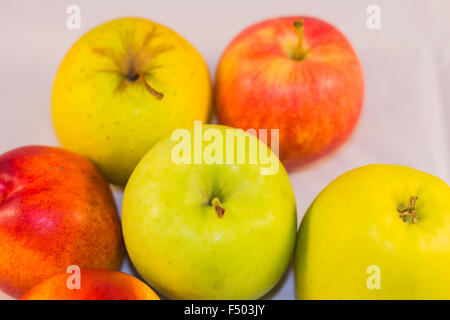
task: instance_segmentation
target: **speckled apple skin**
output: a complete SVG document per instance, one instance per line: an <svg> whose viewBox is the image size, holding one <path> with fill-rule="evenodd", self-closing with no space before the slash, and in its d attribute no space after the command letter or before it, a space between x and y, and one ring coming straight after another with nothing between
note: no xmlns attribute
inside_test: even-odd
<svg viewBox="0 0 450 320"><path fill-rule="evenodd" d="M363 72L357 56L351 45L344 35L331 25L321 20L309 17L293 16L266 20L249 27L233 39L226 49L220 61L216 75L216 108L220 124L247 129L279 129L279 156L285 167L290 170L299 168L335 150L349 137L359 118L363 103L364 89ZM292 25L299 19L304 19L304 46L308 51L304 60L297 61L290 58L298 41L297 29Z"/></svg>
<svg viewBox="0 0 450 320"><path fill-rule="evenodd" d="M117 212L110 188L94 165L84 158L74 153L59 148L39 146L26 146L0 155L0 290L14 297L19 297L26 291L43 280L53 275L65 272L69 264L87 268L119 268L123 255L123 244Z"/></svg>
<svg viewBox="0 0 450 320"><path fill-rule="evenodd" d="M151 288L137 278L122 272L118 271L102 269L85 269L81 271L80 283L81 285L80 289L73 288L69 289L67 286L67 282L72 275L66 273L57 275L50 278L39 284L24 294L21 300L159 300L159 298Z"/></svg>
<svg viewBox="0 0 450 320"><path fill-rule="evenodd" d="M63 146L88 158L97 166L111 183L124 186L133 170L139 161L153 145L176 129L193 127L195 120L208 122L212 104L212 90L208 68L204 60L197 50L181 36L167 27L146 19L130 17L111 20L89 31L80 38L67 53L60 66L56 75L52 92L52 117L57 135ZM149 93L141 81L127 82L115 62L124 58L124 53L136 47L141 48L140 55L148 57L141 63L148 82L154 88L165 96L161 99L157 99Z"/></svg>

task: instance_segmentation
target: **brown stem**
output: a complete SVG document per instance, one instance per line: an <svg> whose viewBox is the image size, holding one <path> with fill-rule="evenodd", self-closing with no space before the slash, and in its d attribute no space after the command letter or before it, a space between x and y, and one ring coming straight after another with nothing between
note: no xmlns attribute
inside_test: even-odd
<svg viewBox="0 0 450 320"><path fill-rule="evenodd" d="M298 34L298 38L297 45L294 51L292 58L297 61L303 60L306 54L306 52L303 47L303 35L304 23L303 19L300 19L294 22L294 26L297 30Z"/></svg>
<svg viewBox="0 0 450 320"><path fill-rule="evenodd" d="M147 82L143 73L140 73L139 76L148 92L149 92L153 95L159 100L163 98L163 94L157 91L150 86Z"/></svg>
<svg viewBox="0 0 450 320"><path fill-rule="evenodd" d="M412 196L409 201L409 206L407 207L402 206L396 209L399 213L399 215L406 223L408 216L410 225L415 223L417 218L417 214L415 206L416 206L416 200L419 198L416 196Z"/></svg>
<svg viewBox="0 0 450 320"><path fill-rule="evenodd" d="M211 200L210 205L213 206L219 218L223 218L224 212L225 214L225 209L223 208L221 203L218 197L215 197Z"/></svg>

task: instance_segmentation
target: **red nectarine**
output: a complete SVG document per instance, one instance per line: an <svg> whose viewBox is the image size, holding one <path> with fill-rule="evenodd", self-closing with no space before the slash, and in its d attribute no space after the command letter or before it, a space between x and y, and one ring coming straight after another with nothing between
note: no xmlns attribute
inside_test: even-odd
<svg viewBox="0 0 450 320"><path fill-rule="evenodd" d="M64 272L70 264L88 268L116 268L120 266L123 254L123 244L117 212L110 188L100 173L92 163L77 154L59 148L39 146L29 146L16 149L0 155L0 290L18 298L27 290L48 277Z"/></svg>
<svg viewBox="0 0 450 320"><path fill-rule="evenodd" d="M81 269L80 288L68 288L67 283L71 274L59 274L48 279L29 290L20 300L159 300L159 297L146 284L134 277L125 273L117 271L102 269Z"/></svg>

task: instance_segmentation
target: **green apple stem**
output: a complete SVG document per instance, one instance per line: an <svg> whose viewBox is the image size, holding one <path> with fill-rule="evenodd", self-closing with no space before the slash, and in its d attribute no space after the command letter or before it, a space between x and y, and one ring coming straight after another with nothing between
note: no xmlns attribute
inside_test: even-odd
<svg viewBox="0 0 450 320"><path fill-rule="evenodd" d="M213 206L219 218L223 218L224 212L225 214L225 209L223 208L221 203L218 197L215 197L211 200L210 205Z"/></svg>
<svg viewBox="0 0 450 320"><path fill-rule="evenodd" d="M155 96L158 100L162 99L163 98L163 94L157 91L148 84L143 73L141 73L140 72L139 77L143 83L148 92Z"/></svg>
<svg viewBox="0 0 450 320"><path fill-rule="evenodd" d="M297 30L298 34L298 40L297 45L294 51L293 57L292 58L297 61L303 60L306 54L306 52L303 47L303 35L304 23L303 19L301 19L294 22L294 26Z"/></svg>
<svg viewBox="0 0 450 320"><path fill-rule="evenodd" d="M412 196L409 201L409 205L410 206L406 207L402 205L396 209L399 213L399 216L406 222L410 224L414 224L415 223L417 218L417 214L415 206L416 206L416 200L419 198L416 196Z"/></svg>

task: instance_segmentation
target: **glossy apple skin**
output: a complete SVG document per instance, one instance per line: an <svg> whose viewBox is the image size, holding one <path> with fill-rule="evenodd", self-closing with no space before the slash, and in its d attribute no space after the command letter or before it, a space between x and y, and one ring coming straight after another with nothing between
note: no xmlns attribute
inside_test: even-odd
<svg viewBox="0 0 450 320"><path fill-rule="evenodd" d="M295 260L296 291L298 299L450 299L450 188L444 181L435 176L408 167L396 165L369 165L354 169L341 175L324 188L310 206L303 219L298 233ZM407 205L412 196L417 196L416 207L417 221L412 224L406 223L399 215L398 208ZM369 286L366 281L375 274L373 270L367 271L369 266L379 267L380 290Z"/></svg>
<svg viewBox="0 0 450 320"><path fill-rule="evenodd" d="M21 300L159 300L159 297L144 283L135 277L119 271L103 269L81 269L81 289L68 289L67 285L67 281L71 275L66 273L53 276L32 288L21 297Z"/></svg>
<svg viewBox="0 0 450 320"><path fill-rule="evenodd" d="M287 169L296 169L335 150L347 139L352 132L359 118L363 102L364 88L362 70L358 59L348 40L332 25L315 18L298 16L272 19L258 23L242 31L227 47L220 61L216 75L216 107L219 123L245 129L252 128L279 129L280 143L279 155L281 160ZM304 19L304 46L309 50L304 60L296 61L291 58L298 39L297 31L292 24L299 19Z"/></svg>
<svg viewBox="0 0 450 320"><path fill-rule="evenodd" d="M145 279L166 296L177 299L256 299L268 292L279 280L288 265L294 248L297 225L295 197L287 174L281 163L275 175L260 175L260 164L245 163L236 165L214 164L174 164L170 156L175 143L168 137L152 148L140 162L130 178L125 190L122 209L122 220L125 243L134 266ZM219 197L226 212L220 219L209 201L215 196ZM226 127L218 125L204 125L203 130L213 128L225 134ZM209 143L203 143L204 149ZM245 135L241 129L240 136Z"/></svg>
<svg viewBox="0 0 450 320"><path fill-rule="evenodd" d="M115 269L120 266L123 254L123 245L117 211L109 186L95 166L79 155L59 148L40 146L27 146L10 151L0 156L0 235L0 289L13 297L20 297L24 292L43 280L53 275L65 272L69 265L77 265L83 267Z"/></svg>

